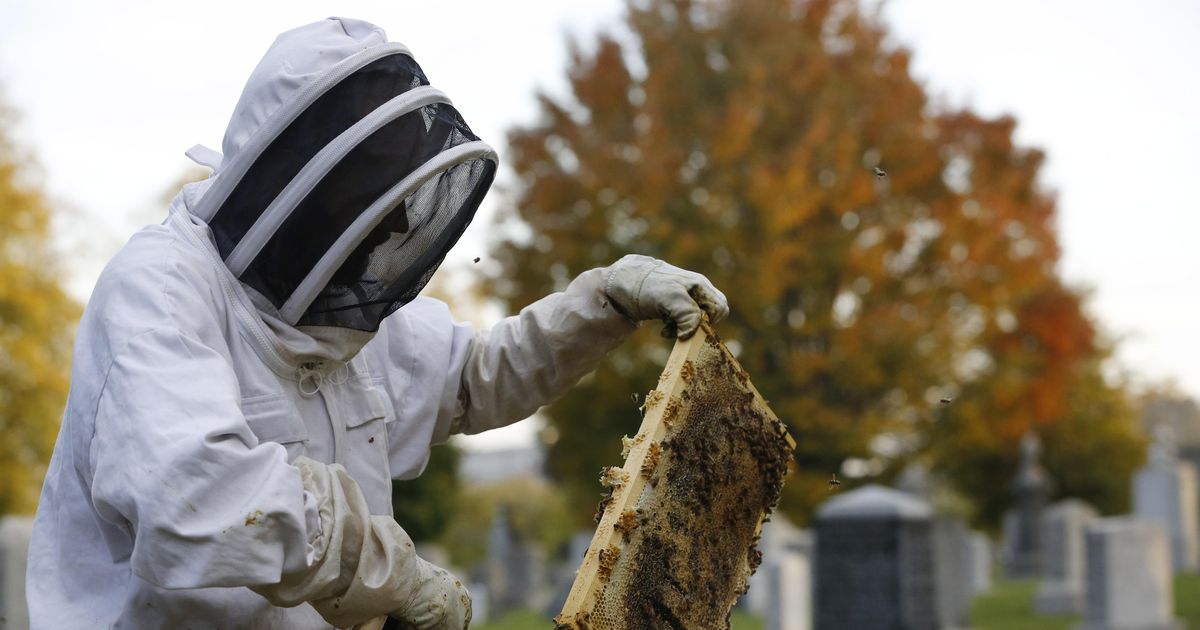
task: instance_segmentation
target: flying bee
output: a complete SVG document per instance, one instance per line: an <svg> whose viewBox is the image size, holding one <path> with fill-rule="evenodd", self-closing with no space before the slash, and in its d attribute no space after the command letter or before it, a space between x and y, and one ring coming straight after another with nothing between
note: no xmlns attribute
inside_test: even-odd
<svg viewBox="0 0 1200 630"><path fill-rule="evenodd" d="M475 257L473 261L475 263L479 263L481 259L480 257Z"/></svg>
<svg viewBox="0 0 1200 630"><path fill-rule="evenodd" d="M941 404L949 404L951 403L953 399L951 398L941 398L940 400Z"/></svg>
<svg viewBox="0 0 1200 630"><path fill-rule="evenodd" d="M836 478L836 473L832 473L829 481L828 482L828 486L831 491L841 485L841 481Z"/></svg>
<svg viewBox="0 0 1200 630"><path fill-rule="evenodd" d="M887 176L887 174L884 170L877 166L872 170L877 178L877 179L881 179Z"/></svg>

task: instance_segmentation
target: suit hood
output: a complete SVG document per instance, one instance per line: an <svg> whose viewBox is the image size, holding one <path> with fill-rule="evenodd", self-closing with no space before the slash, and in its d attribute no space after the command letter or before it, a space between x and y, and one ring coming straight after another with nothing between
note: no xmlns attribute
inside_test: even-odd
<svg viewBox="0 0 1200 630"><path fill-rule="evenodd" d="M388 41L383 29L358 19L332 18L284 32L277 38L252 73L235 108L222 143L223 156L208 155L203 161L215 168L211 183L191 211L210 226L216 246L226 266L246 287L271 304L287 324L295 326L332 326L374 332L383 318L417 296L472 219L494 177L498 161L494 150L473 133L446 95L432 86L406 46Z"/></svg>

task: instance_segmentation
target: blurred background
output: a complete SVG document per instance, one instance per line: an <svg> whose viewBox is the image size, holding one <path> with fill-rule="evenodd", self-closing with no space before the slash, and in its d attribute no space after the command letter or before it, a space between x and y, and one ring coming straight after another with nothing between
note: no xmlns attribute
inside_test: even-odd
<svg viewBox="0 0 1200 630"><path fill-rule="evenodd" d="M196 142L216 148L245 79L277 33L334 13L373 21L411 49L433 83L449 94L475 132L500 150L502 171L481 212L426 292L449 302L458 319L485 326L627 252L651 255L708 275L730 298L732 314L718 329L799 443L760 580L734 617L734 627L822 628L852 588L824 594L821 531L863 501L929 509L916 523L939 551L931 579L938 626L1062 627L1106 613L1085 607L1085 593L1109 580L1165 575L1160 604L1137 613L1200 623L1200 496L1194 467L1200 464L1200 348L1195 147L1200 146L1200 5L1194 2L953 2L949 0L616 0L567 3L544 1L166 3L9 0L0 5L0 516L0 612L15 610L27 531L67 393L73 329L103 264L140 226L159 222L179 185L208 175L181 155ZM648 325L560 402L511 427L438 447L426 475L394 487L396 517L431 555L469 575L487 627L542 627L560 604L591 533L600 467L620 462L620 435L635 433L641 416L631 397L653 387L670 348ZM1118 563L1111 577L1092 569L1122 535L1148 541L1141 563ZM834 472L844 481L835 493L826 484Z"/></svg>

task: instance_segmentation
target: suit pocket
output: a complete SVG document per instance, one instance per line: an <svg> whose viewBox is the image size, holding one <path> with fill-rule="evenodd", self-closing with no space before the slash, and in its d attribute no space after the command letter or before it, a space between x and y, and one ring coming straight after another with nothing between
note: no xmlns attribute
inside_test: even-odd
<svg viewBox="0 0 1200 630"><path fill-rule="evenodd" d="M241 405L242 411L247 423L260 442L275 442L289 447L289 455L293 455L291 446L300 445L309 439L307 428L294 404L281 395L270 395L263 397L256 397L242 400Z"/></svg>

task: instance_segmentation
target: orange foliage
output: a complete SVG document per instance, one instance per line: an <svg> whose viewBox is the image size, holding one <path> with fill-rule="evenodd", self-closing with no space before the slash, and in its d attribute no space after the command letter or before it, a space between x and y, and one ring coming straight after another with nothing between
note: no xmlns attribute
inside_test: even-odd
<svg viewBox="0 0 1200 630"><path fill-rule="evenodd" d="M647 0L628 7L632 41L601 35L592 53L573 50L569 99L542 98L543 122L511 131L508 154L520 183L499 221L527 225L533 238L500 241L492 252L505 270L492 287L514 310L555 288L557 279L610 263L626 252L645 253L706 274L730 296L732 313L722 332L741 346L741 361L797 438L798 476L786 487L783 508L801 519L825 495L825 481L849 456L879 463L882 476L914 457L926 457L980 502L984 519L994 520L1003 506L1018 439L1025 430L1087 415L1071 396L1081 386L1110 403L1103 412L1118 423L1127 415L1120 392L1096 377L1103 354L1077 294L1058 279L1054 197L1037 184L1042 153L1013 144L1014 118L985 119L969 111L936 112L909 71L909 52L889 42L885 28L848 0ZM639 335L581 387L548 411L562 437L550 453L550 469L576 491L579 514L589 513L596 469L612 460L611 446L638 422L629 394L652 385L666 348L661 339ZM897 435L899 448L880 448L877 435ZM939 406L943 396L953 396L955 405Z"/></svg>

